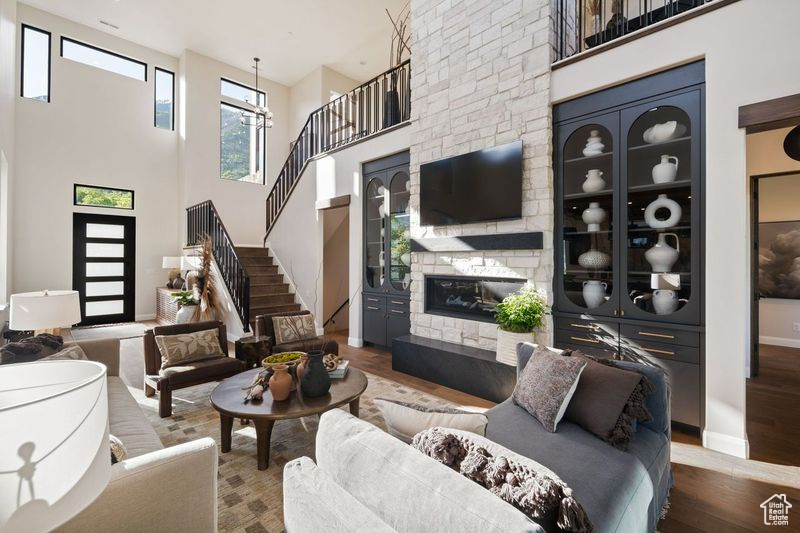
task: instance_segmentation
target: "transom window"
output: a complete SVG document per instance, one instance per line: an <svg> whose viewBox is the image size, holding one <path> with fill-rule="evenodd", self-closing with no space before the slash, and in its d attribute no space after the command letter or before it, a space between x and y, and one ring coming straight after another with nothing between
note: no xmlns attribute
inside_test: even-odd
<svg viewBox="0 0 800 533"><path fill-rule="evenodd" d="M132 210L134 207L134 191L107 187L103 187L79 184L74 184L74 205L78 206L97 207L125 209Z"/></svg>
<svg viewBox="0 0 800 533"><path fill-rule="evenodd" d="M61 57L68 59L142 81L147 81L147 64L131 58L62 36L61 41Z"/></svg>
<svg viewBox="0 0 800 533"><path fill-rule="evenodd" d="M221 96L237 100L242 103L253 105L255 104L256 91L248 86L222 78L221 81ZM258 91L259 105L264 106L266 102L266 94L262 91Z"/></svg>

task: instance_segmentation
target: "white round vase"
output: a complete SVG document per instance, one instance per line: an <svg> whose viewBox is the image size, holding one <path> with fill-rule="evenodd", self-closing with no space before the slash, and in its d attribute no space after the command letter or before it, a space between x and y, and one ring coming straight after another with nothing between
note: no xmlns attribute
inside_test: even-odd
<svg viewBox="0 0 800 533"><path fill-rule="evenodd" d="M661 229L673 227L679 222L682 215L682 210L679 204L673 200L669 199L666 194L659 194L658 198L649 204L645 209L644 218L649 227L655 229ZM658 219L655 215L659 208L664 208L668 210L670 214L666 219Z"/></svg>

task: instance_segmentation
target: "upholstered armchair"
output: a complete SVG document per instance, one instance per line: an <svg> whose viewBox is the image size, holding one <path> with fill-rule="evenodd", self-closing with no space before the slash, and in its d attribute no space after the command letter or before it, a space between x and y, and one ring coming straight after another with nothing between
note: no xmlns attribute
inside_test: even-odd
<svg viewBox="0 0 800 533"><path fill-rule="evenodd" d="M159 416L163 418L171 416L172 410L172 391L191 386L221 380L243 371L244 367L242 362L228 356L228 344L225 324L217 321L191 323L156 327L145 332L144 339L145 370L144 383L145 396L153 396L157 391L159 395ZM217 329L220 346L225 357L189 362L181 366L172 366L162 370L162 356L155 339L158 335L176 335L196 332L211 329Z"/></svg>
<svg viewBox="0 0 800 533"><path fill-rule="evenodd" d="M301 311L287 312L279 312L260 315L255 318L255 334L259 336L269 336L272 340L271 353L276 353L290 351L301 351L305 352L319 350L328 353L338 354L338 344L335 340L320 337L281 344L276 344L276 338L272 318L280 316L287 316L310 315L310 311L306 310Z"/></svg>

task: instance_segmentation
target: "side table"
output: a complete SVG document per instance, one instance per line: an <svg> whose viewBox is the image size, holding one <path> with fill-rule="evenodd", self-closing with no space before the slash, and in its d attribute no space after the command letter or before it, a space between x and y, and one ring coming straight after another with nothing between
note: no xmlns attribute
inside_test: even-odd
<svg viewBox="0 0 800 533"><path fill-rule="evenodd" d="M271 337L267 336L250 336L241 338L235 342L235 358L244 362L246 368L260 367L263 359L271 354Z"/></svg>

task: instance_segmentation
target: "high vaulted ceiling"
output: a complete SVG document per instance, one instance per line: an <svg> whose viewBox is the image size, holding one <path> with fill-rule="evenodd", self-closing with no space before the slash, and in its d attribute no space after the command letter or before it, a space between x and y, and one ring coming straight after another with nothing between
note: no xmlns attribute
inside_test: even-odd
<svg viewBox="0 0 800 533"><path fill-rule="evenodd" d="M174 56L179 56L185 48L249 71L255 56L262 58L260 66L265 77L291 86L319 65L326 65L351 78L364 81L387 69L391 34L391 27L385 9L396 15L408 0L69 0L24 0L26 4ZM100 20L116 25L118 30L104 24Z"/></svg>

